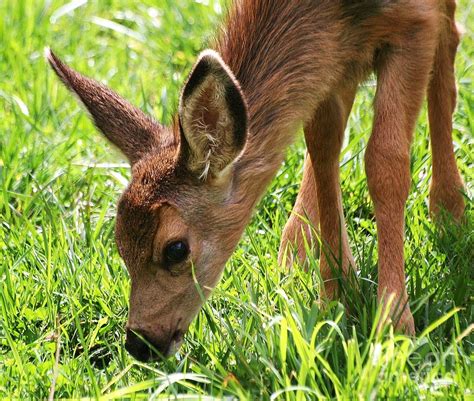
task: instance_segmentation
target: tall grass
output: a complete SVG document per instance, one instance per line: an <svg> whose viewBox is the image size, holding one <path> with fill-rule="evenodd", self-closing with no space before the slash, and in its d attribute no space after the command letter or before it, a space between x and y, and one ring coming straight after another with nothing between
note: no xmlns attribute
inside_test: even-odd
<svg viewBox="0 0 474 401"><path fill-rule="evenodd" d="M117 253L113 237L115 202L130 176L124 161L95 131L85 114L52 74L42 57L43 46L50 45L75 68L102 81L163 122L169 122L176 107L179 88L200 49L211 36L224 8L218 1L153 0L62 1L3 0L0 4L0 303L0 398L30 399L91 397L105 399L275 399L279 400L350 399L468 399L472 394L474 372L472 351L474 230L472 202L468 200L465 224L438 229L428 216L428 185L431 172L426 111L422 113L417 126L411 161L413 183L407 209L405 253L409 292L418 334L415 339L395 334L388 328L381 334L374 329L381 313L376 302L376 230L362 160L371 125L372 82L362 86L351 116L342 161L344 204L353 250L360 271L357 290L350 292L350 313L339 303L320 305L317 290L320 286L317 259L311 260L308 271L279 269L276 258L281 231L298 190L304 149L301 137L293 146L228 265L220 285L189 331L182 351L165 363L147 365L135 362L124 350L123 327L126 320L129 284L125 268ZM467 28L457 60L459 102L455 117L454 140L459 167L472 194L474 107L474 27L473 6L469 0L461 0L457 19Z"/></svg>

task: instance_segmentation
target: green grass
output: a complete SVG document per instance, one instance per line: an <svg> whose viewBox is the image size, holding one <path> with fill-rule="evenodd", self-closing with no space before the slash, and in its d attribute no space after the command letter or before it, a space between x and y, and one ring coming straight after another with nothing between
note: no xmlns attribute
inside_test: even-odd
<svg viewBox="0 0 474 401"><path fill-rule="evenodd" d="M363 152L370 131L373 85L362 86L351 118L343 158L342 178L345 210L353 249L360 271L360 289L351 293L352 314L346 314L343 306L335 302L322 309L317 302L318 260L314 260L308 273L298 269L288 272L277 267L276 258L282 227L297 193L302 170L303 140L293 146L234 254L213 297L194 322L179 355L162 364L137 364L124 350L123 328L127 315L129 280L114 243L115 204L130 175L120 156L95 132L88 118L48 68L41 54L48 44L76 68L109 84L114 89L164 122L171 121L181 83L219 20L219 1L162 0L131 2L124 0L90 1L71 12L63 13L65 1L2 0L0 4L0 364L0 398L48 398L52 377L56 377L55 398L216 399L283 400L330 399L468 399L473 397L473 303L474 225L472 201L468 203L465 225L438 230L430 220L427 211L430 159L426 110L419 119L412 154L413 185L408 203L405 249L409 291L418 334L414 340L389 331L376 335L373 324L377 320L375 223L363 168ZM469 0L462 0L457 18L467 29L456 63L460 94L456 113L454 139L459 166L470 194L473 188L474 74L474 7Z"/></svg>

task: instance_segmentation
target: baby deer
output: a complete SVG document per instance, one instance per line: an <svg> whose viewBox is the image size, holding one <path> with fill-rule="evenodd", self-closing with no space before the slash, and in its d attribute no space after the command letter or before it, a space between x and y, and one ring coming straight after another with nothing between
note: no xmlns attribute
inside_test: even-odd
<svg viewBox="0 0 474 401"><path fill-rule="evenodd" d="M404 226L404 208L410 185L409 154L416 120L427 90L433 159L431 210L435 215L444 208L459 220L463 213L463 183L456 165L451 135L456 93L453 65L459 38L454 19L455 0L237 0L230 10L222 31L212 49L201 53L182 91L177 115L171 127L162 126L104 86L74 71L48 50L46 56L55 72L68 89L75 93L87 109L99 130L126 155L132 167L132 180L119 201L116 222L116 242L132 278L126 347L136 358L146 361L169 355L178 347L193 318L220 278L226 262L236 246L256 204L282 162L285 150L303 124L308 151L302 186L292 215L284 230L281 257L291 253L284 250L290 243L304 259L303 233L310 230L298 216L308 216L313 226L319 226L323 248L320 266L325 285L324 296L331 299L338 296L337 276L346 276L354 266L344 221L339 180L339 157L345 127L358 85L374 70L378 81L375 103L375 119L365 158L369 190L374 203L378 233L379 299L384 305L390 304L392 320L398 329L411 334L415 331L405 286L403 246Z"/></svg>

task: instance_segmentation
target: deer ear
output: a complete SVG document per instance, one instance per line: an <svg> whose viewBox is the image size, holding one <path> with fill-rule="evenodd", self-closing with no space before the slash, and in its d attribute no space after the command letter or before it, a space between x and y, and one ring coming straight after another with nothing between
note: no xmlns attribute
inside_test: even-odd
<svg viewBox="0 0 474 401"><path fill-rule="evenodd" d="M201 178L217 177L234 161L244 148L247 132L247 109L243 94L236 79L230 70L218 54L211 50L205 50L200 56L190 75L181 95L179 110L179 117L182 134L181 155L190 170L195 173Z"/></svg>
<svg viewBox="0 0 474 401"><path fill-rule="evenodd" d="M68 89L75 94L88 110L95 124L108 140L118 147L133 164L144 155L160 145L160 135L162 127L139 109L133 106L114 92L105 86L76 72L59 59L50 49L46 49L45 55L53 70Z"/></svg>

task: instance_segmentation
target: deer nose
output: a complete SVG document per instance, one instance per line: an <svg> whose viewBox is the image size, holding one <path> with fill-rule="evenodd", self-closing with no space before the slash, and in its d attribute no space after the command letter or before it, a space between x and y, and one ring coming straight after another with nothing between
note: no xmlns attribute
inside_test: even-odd
<svg viewBox="0 0 474 401"><path fill-rule="evenodd" d="M153 340L148 336L136 330L126 329L126 337L125 348L134 358L142 362L147 362L151 361L162 360L169 356L174 351L176 347L181 341L183 336L181 332L177 331L165 339L159 341Z"/></svg>

